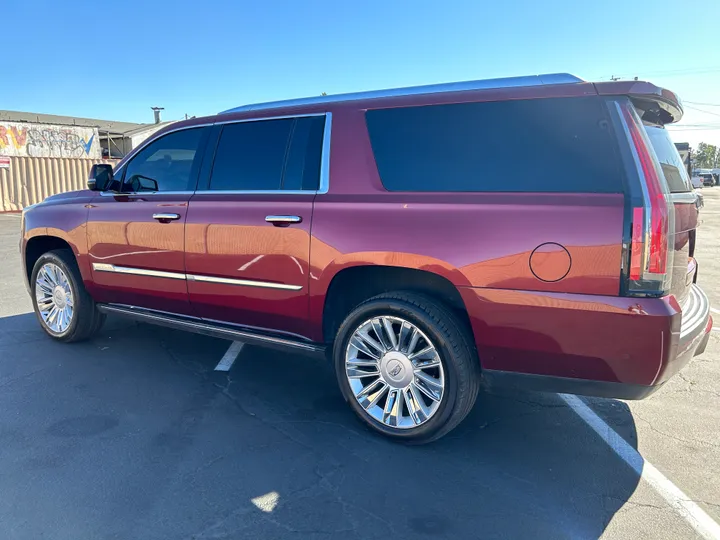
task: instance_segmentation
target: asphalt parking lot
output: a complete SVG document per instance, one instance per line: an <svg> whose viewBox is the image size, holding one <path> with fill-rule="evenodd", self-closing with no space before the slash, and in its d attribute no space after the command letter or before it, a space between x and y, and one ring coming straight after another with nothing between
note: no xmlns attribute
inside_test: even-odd
<svg viewBox="0 0 720 540"><path fill-rule="evenodd" d="M214 371L231 343L113 318L93 341L74 345L55 344L41 332L23 285L18 250L20 217L0 215L0 402L0 539L172 539L301 538L305 539L444 538L697 538L704 530L653 483L641 477L558 395L495 391L481 394L469 418L446 438L426 447L408 447L390 443L365 430L342 400L329 365L245 345L228 373ZM720 332L714 330L707 351L651 397L642 402L590 399L582 401L644 458L643 470L653 467L716 522L720 522ZM715 308L720 309L720 187L703 189L706 203L698 239L699 280Z"/></svg>

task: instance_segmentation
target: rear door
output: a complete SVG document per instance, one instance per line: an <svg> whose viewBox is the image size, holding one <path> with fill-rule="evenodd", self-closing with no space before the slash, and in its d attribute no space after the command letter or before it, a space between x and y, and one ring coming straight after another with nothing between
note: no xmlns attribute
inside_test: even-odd
<svg viewBox="0 0 720 540"><path fill-rule="evenodd" d="M671 197L675 210L674 252L672 274L672 283L670 291L682 306L695 277L697 266L694 256L696 230L699 220L699 210L698 197L694 194L692 186L685 167L681 158L667 131L664 127L652 124L645 124L645 128L661 166L664 175L669 187Z"/></svg>
<svg viewBox="0 0 720 540"><path fill-rule="evenodd" d="M172 132L153 141L141 150L116 173L118 184L112 186L116 191L102 193L94 200L88 214L87 231L95 300L106 303L117 303L183 314L190 314L185 275L184 252L184 231L188 202L195 188L209 128L200 127Z"/></svg>
<svg viewBox="0 0 720 540"><path fill-rule="evenodd" d="M310 235L313 203L319 184L321 151L325 118L323 114L318 116L245 121L216 126L219 132L214 152L208 151L208 156L213 156L208 183L198 189L190 201L186 231L186 261L189 297L196 314L204 319L301 335L307 332Z"/></svg>

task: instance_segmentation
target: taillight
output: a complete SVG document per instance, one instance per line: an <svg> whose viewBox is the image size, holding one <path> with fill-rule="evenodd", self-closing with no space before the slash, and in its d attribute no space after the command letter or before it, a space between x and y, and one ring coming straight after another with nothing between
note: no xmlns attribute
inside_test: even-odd
<svg viewBox="0 0 720 540"><path fill-rule="evenodd" d="M632 209L631 239L628 278L628 293L633 294L663 294L669 290L671 284L672 250L669 245L674 231L674 210L669 199L669 192L667 184L642 123L631 103L627 101L616 104L620 110L629 140L632 144L641 182L643 205Z"/></svg>

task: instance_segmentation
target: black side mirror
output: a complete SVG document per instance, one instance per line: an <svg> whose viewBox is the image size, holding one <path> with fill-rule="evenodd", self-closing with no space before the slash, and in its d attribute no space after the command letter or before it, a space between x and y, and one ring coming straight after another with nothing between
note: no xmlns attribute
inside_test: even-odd
<svg viewBox="0 0 720 540"><path fill-rule="evenodd" d="M156 180L152 178L141 175L133 175L129 181L128 184L131 192L139 193L142 192L158 192L158 184Z"/></svg>
<svg viewBox="0 0 720 540"><path fill-rule="evenodd" d="M110 186L113 179L113 167L109 164L94 164L91 169L87 184L89 190L96 191L105 191Z"/></svg>

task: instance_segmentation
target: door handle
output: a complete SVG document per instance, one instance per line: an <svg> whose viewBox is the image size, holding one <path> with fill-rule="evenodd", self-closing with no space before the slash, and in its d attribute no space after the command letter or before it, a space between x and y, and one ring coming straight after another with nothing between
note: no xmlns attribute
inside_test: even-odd
<svg viewBox="0 0 720 540"><path fill-rule="evenodd" d="M155 219L161 222L168 222L174 220L178 220L180 217L180 215L176 213L157 213L153 214L153 219Z"/></svg>
<svg viewBox="0 0 720 540"><path fill-rule="evenodd" d="M302 222L302 217L298 216L286 215L268 215L265 219L266 222L271 223L275 226L281 227L285 227L290 225L290 224Z"/></svg>

